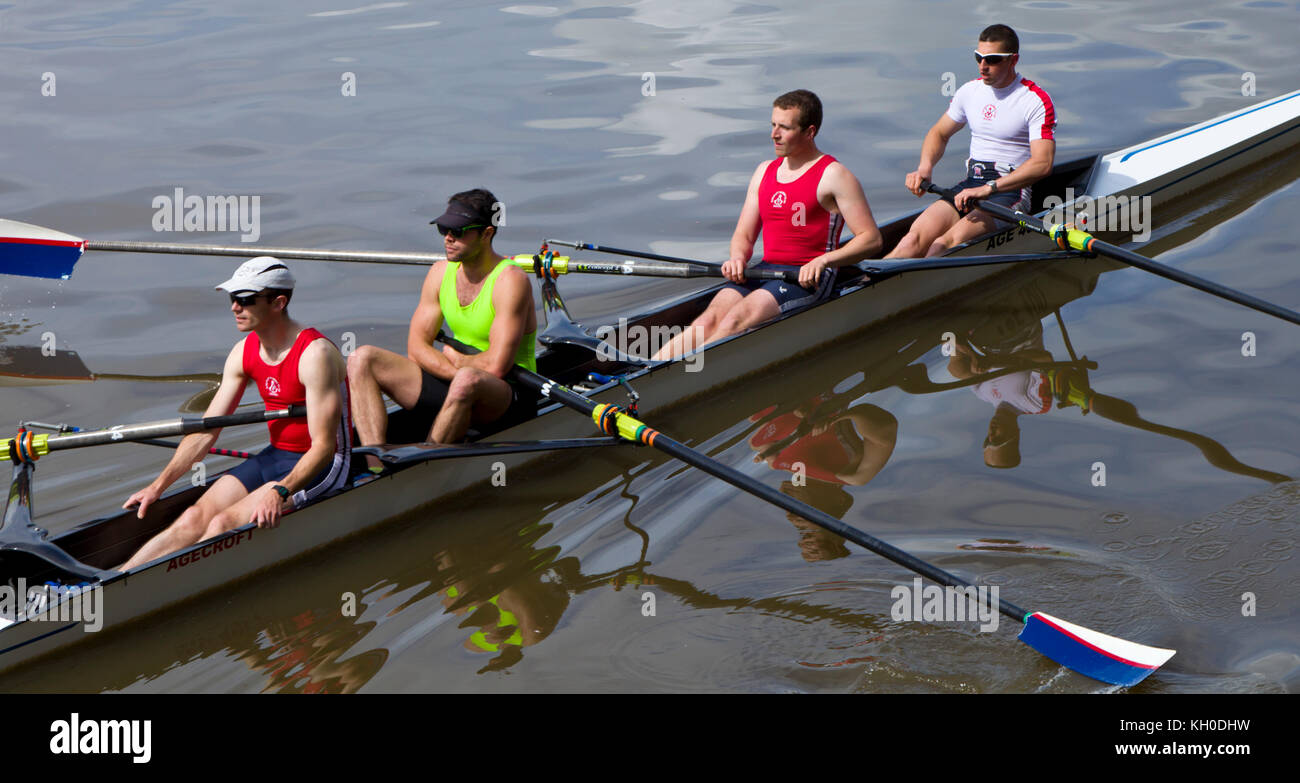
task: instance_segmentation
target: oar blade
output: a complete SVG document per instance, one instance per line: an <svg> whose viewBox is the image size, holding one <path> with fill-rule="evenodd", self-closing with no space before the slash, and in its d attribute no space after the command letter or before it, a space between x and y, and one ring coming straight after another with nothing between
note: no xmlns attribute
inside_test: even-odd
<svg viewBox="0 0 1300 783"><path fill-rule="evenodd" d="M68 279L85 248L85 241L77 237L42 227L0 218L0 274L55 279Z"/></svg>
<svg viewBox="0 0 1300 783"><path fill-rule="evenodd" d="M1097 680L1121 686L1132 686L1142 681L1175 654L1174 650L1152 647L1125 640L1067 622L1041 612L1030 614L1019 636L1020 640L1045 656L1075 671Z"/></svg>

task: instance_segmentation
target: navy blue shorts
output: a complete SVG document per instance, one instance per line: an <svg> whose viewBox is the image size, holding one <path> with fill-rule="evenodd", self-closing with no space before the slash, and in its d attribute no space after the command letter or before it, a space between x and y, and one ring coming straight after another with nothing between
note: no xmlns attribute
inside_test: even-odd
<svg viewBox="0 0 1300 783"><path fill-rule="evenodd" d="M782 314L799 307L806 306L828 298L833 288L836 276L836 269L825 269L815 289L809 290L796 283L791 283L779 280L748 280L743 284L728 282L723 288L737 291L743 296L761 289L767 291L775 300ZM752 268L763 268L797 270L796 266L761 263Z"/></svg>
<svg viewBox="0 0 1300 783"><path fill-rule="evenodd" d="M990 162L969 160L968 164L967 177L953 186L953 190L958 191L969 188L981 187L1002 176ZM1025 187L1016 190L1000 191L984 200L1017 210L1028 211L1031 201L1031 187ZM952 198L943 195L942 200L954 205Z"/></svg>
<svg viewBox="0 0 1300 783"><path fill-rule="evenodd" d="M304 455L268 446L227 473L237 478L248 492L252 492L266 483L282 481ZM307 488L296 493L291 497L296 507L306 500L336 488L346 471L339 468L340 457L336 454L336 459L307 484Z"/></svg>

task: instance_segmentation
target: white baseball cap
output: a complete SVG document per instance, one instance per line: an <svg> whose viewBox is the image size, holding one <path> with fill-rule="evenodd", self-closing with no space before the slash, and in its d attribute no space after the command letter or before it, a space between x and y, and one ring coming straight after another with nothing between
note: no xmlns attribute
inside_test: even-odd
<svg viewBox="0 0 1300 783"><path fill-rule="evenodd" d="M241 265L230 279L216 286L215 290L224 290L230 293L257 292L267 289L278 289L293 290L296 281L285 264L277 258L270 256L259 256L250 259Z"/></svg>

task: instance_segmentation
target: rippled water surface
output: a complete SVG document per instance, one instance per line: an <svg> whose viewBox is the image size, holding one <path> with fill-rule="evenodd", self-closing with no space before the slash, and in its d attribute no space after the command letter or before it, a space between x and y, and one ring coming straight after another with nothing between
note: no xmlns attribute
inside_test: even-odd
<svg viewBox="0 0 1300 783"><path fill-rule="evenodd" d="M1011 21L1022 36L1022 72L1053 94L1059 115L1057 160L1120 148L1300 87L1294 4L1264 2L754 3L711 0L568 4L251 2L76 2L0 8L5 144L0 147L0 215L95 239L239 243L239 233L154 233L155 198L176 192L260 196L260 243L359 250L440 250L428 223L451 192L486 185L508 205L498 250L529 253L550 236L713 259L724 255L750 172L771 152L766 136L772 97L799 86L816 90L827 108L820 144L858 174L880 222L917 208L900 182L915 163L921 137L946 106L943 85L975 77L970 51L983 25ZM1180 652L1140 689L1155 692L1300 691L1296 550L1300 511L1298 328L1131 269L1079 260L1051 274L1024 274L933 309L857 332L834 351L775 368L660 415L654 424L722 461L1027 607ZM907 623L891 617L891 590L912 575L647 449L553 455L500 488L484 484L458 497L0 677L0 689L215 692L404 691L1078 692L1101 689L1017 644L1009 621L990 634L971 623ZM237 336L223 298L211 290L236 263L205 257L90 252L67 282L0 276L0 351L71 350L98 379L27 386L0 377L3 417L97 426L170 417L205 390ZM1290 228L1300 207L1300 162L1294 154L1188 198L1148 249L1163 261L1293 308L1300 307L1299 245ZM1085 417L1077 406L1020 418L1019 466L995 470L981 456L994 408L966 388L938 390L884 384L890 360L920 364L933 384L959 379L939 339L954 324L984 336L1023 330L1058 363L1074 351L1096 362L1088 387L1106 400ZM410 268L298 262L294 316L338 339L401 348L421 272ZM55 532L109 511L154 476L168 454L140 445L47 456L36 473L38 519ZM760 457L769 430L819 416L851 423L880 469L866 480L793 486L791 473ZM685 281L572 277L560 282L573 315L596 324L699 286ZM956 137L938 178L956 178L967 136ZM256 445L258 431L223 436L232 448ZM355 617L339 612L347 593L358 601Z"/></svg>

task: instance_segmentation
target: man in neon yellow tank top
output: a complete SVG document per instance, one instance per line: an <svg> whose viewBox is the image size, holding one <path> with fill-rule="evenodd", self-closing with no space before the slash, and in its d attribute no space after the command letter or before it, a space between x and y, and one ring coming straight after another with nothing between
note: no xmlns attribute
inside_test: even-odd
<svg viewBox="0 0 1300 783"><path fill-rule="evenodd" d="M500 202L487 190L477 189L452 195L444 214L432 221L443 236L447 260L434 263L427 275L409 329L406 357L375 346L362 346L348 360L354 421L362 446L385 443L387 418L382 396L384 392L404 409L424 412L434 417L426 438L431 442L450 443L462 440L471 426L502 425L536 415L537 394L504 380L513 364L535 369L536 320L530 282L525 272L505 261L491 246L499 225ZM483 351L467 356L450 347L436 348L432 344L444 322L458 339ZM372 467L380 464L370 456Z"/></svg>

